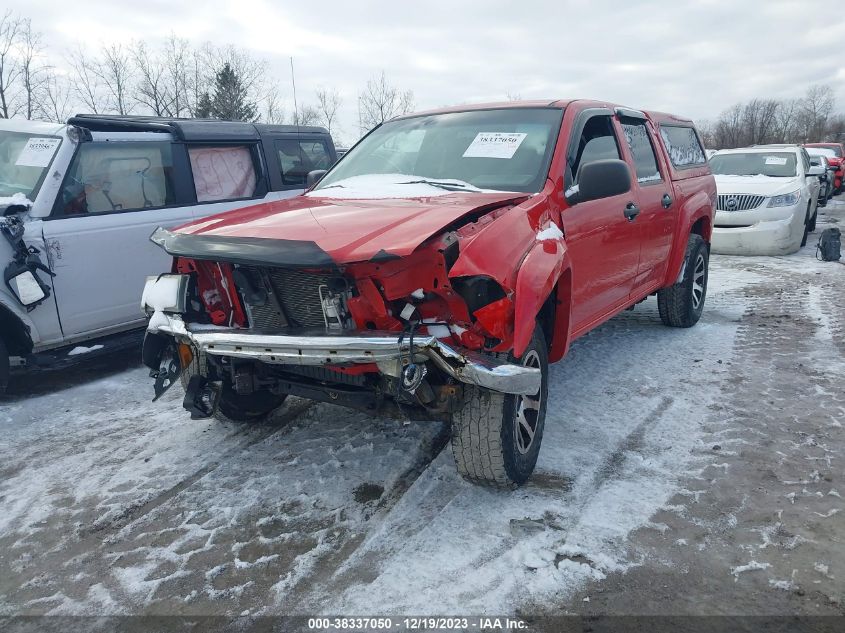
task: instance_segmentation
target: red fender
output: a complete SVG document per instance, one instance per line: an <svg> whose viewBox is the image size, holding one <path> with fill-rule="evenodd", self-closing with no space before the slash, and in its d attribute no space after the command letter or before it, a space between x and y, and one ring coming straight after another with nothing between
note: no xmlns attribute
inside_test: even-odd
<svg viewBox="0 0 845 633"><path fill-rule="evenodd" d="M567 248L560 230L555 231L558 225L550 224L546 230L551 236L536 242L529 251L518 271L515 292L514 333L513 356L519 358L523 354L532 337L538 313L552 292L561 274L569 265Z"/></svg>

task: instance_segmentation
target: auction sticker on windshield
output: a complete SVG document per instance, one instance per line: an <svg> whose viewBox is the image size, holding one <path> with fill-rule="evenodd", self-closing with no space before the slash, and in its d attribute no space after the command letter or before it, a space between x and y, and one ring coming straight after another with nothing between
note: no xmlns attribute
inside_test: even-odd
<svg viewBox="0 0 845 633"><path fill-rule="evenodd" d="M778 165L783 166L787 164L787 157L767 156L766 155L765 162L766 165Z"/></svg>
<svg viewBox="0 0 845 633"><path fill-rule="evenodd" d="M492 158L500 158L511 159L527 135L526 133L514 133L480 132L464 152L463 157Z"/></svg>
<svg viewBox="0 0 845 633"><path fill-rule="evenodd" d="M34 137L29 139L19 155L15 164L24 167L47 167L50 163L55 152L61 140L57 138L40 138Z"/></svg>

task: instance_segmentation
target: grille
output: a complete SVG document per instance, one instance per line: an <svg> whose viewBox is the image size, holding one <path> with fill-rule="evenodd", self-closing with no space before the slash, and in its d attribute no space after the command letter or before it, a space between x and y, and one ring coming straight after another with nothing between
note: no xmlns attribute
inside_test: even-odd
<svg viewBox="0 0 845 633"><path fill-rule="evenodd" d="M250 267L241 267L246 269L251 279L260 287L266 286L260 279L267 279L270 285L268 302L262 306L249 306L254 328L277 328L289 325L293 327L326 327L319 292L319 287L329 282L331 275L276 268L259 269Z"/></svg>
<svg viewBox="0 0 845 633"><path fill-rule="evenodd" d="M744 211L754 209L760 206L766 198L764 196L745 194L718 194L717 209L721 211Z"/></svg>

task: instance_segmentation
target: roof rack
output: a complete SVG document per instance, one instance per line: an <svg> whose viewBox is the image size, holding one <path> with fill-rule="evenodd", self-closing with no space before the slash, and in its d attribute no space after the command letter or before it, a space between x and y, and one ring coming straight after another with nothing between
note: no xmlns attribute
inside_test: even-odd
<svg viewBox="0 0 845 633"><path fill-rule="evenodd" d="M234 139L241 140L255 140L259 138L258 132L252 123L236 121L226 121L215 119L194 119L190 118L120 115L78 114L68 119L67 124L97 132L151 132L170 133L179 140L190 141Z"/></svg>

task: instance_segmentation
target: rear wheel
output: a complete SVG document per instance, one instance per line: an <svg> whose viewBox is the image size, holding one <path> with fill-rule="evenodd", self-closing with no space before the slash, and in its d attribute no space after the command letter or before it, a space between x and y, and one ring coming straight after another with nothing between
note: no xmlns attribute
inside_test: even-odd
<svg viewBox="0 0 845 633"><path fill-rule="evenodd" d="M809 222L808 227L807 229L808 233L813 232L816 230L816 225L818 213L818 206L815 212Z"/></svg>
<svg viewBox="0 0 845 633"><path fill-rule="evenodd" d="M10 359L8 351L2 338L0 338L0 396L5 392L8 382L10 371Z"/></svg>
<svg viewBox="0 0 845 633"><path fill-rule="evenodd" d="M677 283L669 287L661 289L657 293L659 314L665 326L690 328L697 323L703 311L707 288L709 261L709 252L706 243L700 235L692 234L689 238L686 251L683 273L683 278Z"/></svg>
<svg viewBox="0 0 845 633"><path fill-rule="evenodd" d="M276 395L266 390L260 390L248 395L242 395L235 392L228 380L223 380L223 385L218 404L213 416L220 421L241 423L250 422L259 422L270 416L285 401L286 395ZM205 355L200 355L194 348L192 358L187 368L183 368L180 378L183 388L187 390L188 384L193 376L199 374L205 378L209 378L208 365Z"/></svg>
<svg viewBox="0 0 845 633"><path fill-rule="evenodd" d="M541 327L537 326L531 341L521 358L511 360L540 370L542 378L539 392L532 395L507 395L472 386L465 387L463 405L452 415L452 449L458 472L465 478L471 481L499 488L515 488L528 480L536 465L543 434L548 392L548 365L546 344Z"/></svg>

